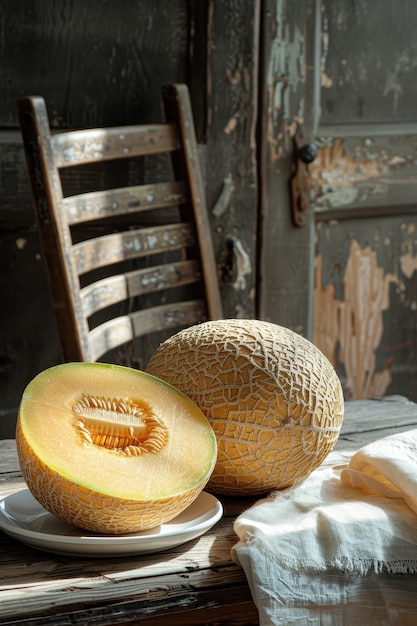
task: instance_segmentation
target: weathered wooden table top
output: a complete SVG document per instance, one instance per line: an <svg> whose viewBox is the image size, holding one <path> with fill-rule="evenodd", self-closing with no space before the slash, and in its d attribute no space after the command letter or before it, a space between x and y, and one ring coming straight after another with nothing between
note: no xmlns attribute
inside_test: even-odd
<svg viewBox="0 0 417 626"><path fill-rule="evenodd" d="M258 624L258 614L250 593L243 570L232 561L231 548L238 541L233 529L233 522L237 515L256 500L247 498L224 498L224 516L212 529L199 538L161 553L119 558L86 558L53 555L31 548L0 531L0 624L44 626L85 625L159 624L180 626L212 624L237 626ZM345 417L341 435L336 447L339 451L356 449L380 437L417 427L417 404L399 396L392 396L382 399L358 401L346 403ZM25 487L18 465L14 440L0 441L0 498Z"/></svg>

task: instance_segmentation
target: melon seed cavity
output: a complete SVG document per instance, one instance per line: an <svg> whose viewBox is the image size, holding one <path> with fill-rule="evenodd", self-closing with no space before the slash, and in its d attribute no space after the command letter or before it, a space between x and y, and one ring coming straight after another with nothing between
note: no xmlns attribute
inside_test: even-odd
<svg viewBox="0 0 417 626"><path fill-rule="evenodd" d="M152 412L148 404L140 401L132 402L114 398L108 398L83 395L72 407L75 414L74 427L85 447L97 446L127 456L136 456L146 453L156 454L166 445L168 434L166 426Z"/></svg>

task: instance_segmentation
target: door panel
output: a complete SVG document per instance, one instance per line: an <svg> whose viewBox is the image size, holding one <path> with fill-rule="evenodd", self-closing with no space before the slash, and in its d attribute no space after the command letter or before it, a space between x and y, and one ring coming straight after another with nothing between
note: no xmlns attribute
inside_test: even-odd
<svg viewBox="0 0 417 626"><path fill-rule="evenodd" d="M320 4L316 35L320 50L320 73L314 77L320 81L320 126L361 124L414 123L416 118L415 105L417 98L417 57L416 28L417 8L414 0L341 0L322 0Z"/></svg>
<svg viewBox="0 0 417 626"><path fill-rule="evenodd" d="M415 235L416 221L414 217L392 216L379 221L372 218L317 223L317 253L315 261L314 326L314 341L335 365L344 386L346 398L374 397L393 392L408 396L415 396L417 352L416 329L417 294L417 244Z"/></svg>
<svg viewBox="0 0 417 626"><path fill-rule="evenodd" d="M416 159L417 155L417 45L415 41L415 27L417 23L417 4L411 0L405 0L399 4L393 0L351 2L347 0L327 1L321 4L320 14L316 16L315 45L320 51L320 67L316 64L313 80L315 93L316 141L320 147L318 157L311 167L314 183L316 212L337 209L384 207L384 213L398 213L403 205L417 205Z"/></svg>
<svg viewBox="0 0 417 626"><path fill-rule="evenodd" d="M413 212L417 211L417 179L416 175L417 141L417 134L399 135L384 135L365 133L369 128L365 125L360 135L358 128L356 136L346 136L350 129L339 129L338 134L329 135L329 129L321 126L318 132L327 134L314 138L319 148L316 160L309 166L313 181L314 207L317 219L356 217L363 215L381 215Z"/></svg>
<svg viewBox="0 0 417 626"><path fill-rule="evenodd" d="M307 245L310 266L301 272L307 293L304 320L300 325L300 317L283 316L279 302L270 301L264 288L260 299L262 316L301 330L320 347L333 363L341 378L347 398L352 399L399 392L416 400L415 369L417 338L416 308L417 250L417 46L414 42L417 19L417 5L414 1L374 0L318 0L307 4L307 10L302 17L291 16L290 2L275 2L270 5L278 24L286 22L293 38L282 41L283 50L294 48L294 33L302 33L299 39L299 66L303 67L296 91L288 84L287 102L280 111L292 133L304 141L314 141L318 148L317 157L308 167L311 185L309 213L303 228L286 226L272 242L270 233L279 220L271 216L271 195L276 187L275 177L288 173L289 163L295 164L296 153L288 140L279 173L270 160L266 160L264 206L265 225L262 254L265 284L276 281L275 290L283 288L270 263L273 253L289 267L288 240L296 238ZM270 60L276 43L266 42L266 59ZM287 211L290 203L288 192L281 209ZM266 91L270 88L265 73ZM289 280L298 281L294 273Z"/></svg>

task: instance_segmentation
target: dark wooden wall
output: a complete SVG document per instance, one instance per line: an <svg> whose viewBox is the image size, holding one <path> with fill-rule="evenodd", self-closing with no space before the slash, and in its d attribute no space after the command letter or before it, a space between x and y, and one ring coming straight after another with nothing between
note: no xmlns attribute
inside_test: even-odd
<svg viewBox="0 0 417 626"><path fill-rule="evenodd" d="M207 182L207 193L226 316L249 317L254 316L255 294L256 186L253 133L256 116L258 3L247 0L75 0L3 0L0 14L0 58L1 76L0 121L0 293L0 437L13 436L19 400L26 384L40 371L61 361L61 354L35 222L16 113L16 100L21 96L31 94L42 95L47 103L51 123L56 129L143 122L161 119L160 88L168 82L184 82L189 85L202 160Z"/></svg>
<svg viewBox="0 0 417 626"><path fill-rule="evenodd" d="M62 360L35 223L16 115L17 97L35 93L46 98L51 122L57 129L155 120L161 116L159 96L163 83L184 82L189 85L206 185L206 191L225 317L258 317L287 326L314 341L333 362L348 399L398 393L417 401L416 356L417 205L416 201L417 125L415 115L417 49L414 39L417 4L412 0L210 0L2 0L0 16L0 60L2 96L0 100L0 293L0 437L13 434L19 400L25 386L36 373ZM289 182L298 166L294 137L318 144L318 156L309 169L311 180L310 208L304 227L294 227ZM150 353L146 349L136 364L145 365Z"/></svg>

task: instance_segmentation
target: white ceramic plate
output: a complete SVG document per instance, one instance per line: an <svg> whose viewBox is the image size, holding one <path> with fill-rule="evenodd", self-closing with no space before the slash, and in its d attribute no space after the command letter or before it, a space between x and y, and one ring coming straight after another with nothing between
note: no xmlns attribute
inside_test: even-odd
<svg viewBox="0 0 417 626"><path fill-rule="evenodd" d="M34 499L29 490L26 489L2 498L0 502L0 529L12 537L43 551L78 556L110 557L114 556L143 554L161 551L177 546L200 536L212 527L223 515L223 506L214 496L203 491L189 507L174 519L155 528L137 533L118 535L102 535L88 532L63 522L49 513Z"/></svg>

